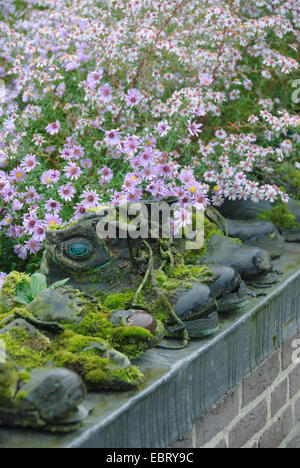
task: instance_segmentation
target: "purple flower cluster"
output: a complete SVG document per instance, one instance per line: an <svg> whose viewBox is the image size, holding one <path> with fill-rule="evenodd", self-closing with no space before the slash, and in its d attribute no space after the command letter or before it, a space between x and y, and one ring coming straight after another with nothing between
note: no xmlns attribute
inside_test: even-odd
<svg viewBox="0 0 300 468"><path fill-rule="evenodd" d="M263 96L259 84L266 91L268 81L288 83L289 75L299 69L296 57L299 39L299 8L294 0L282 2L242 2L235 0L229 4L221 1L171 0L167 2L138 0L131 2L44 1L42 10L38 0L26 0L27 7L21 13L15 0L0 0L0 6L4 20L0 22L0 78L6 82L5 102L0 101L0 233L14 240L14 251L23 260L43 247L46 230L83 216L87 210L109 201L117 205L125 197L130 201L177 196L183 208L175 214L174 229L179 230L192 221L184 205L188 203L201 210L210 204L218 207L227 199L277 200L288 201L288 196L275 183L267 182L285 159L294 162L299 146L299 117L283 107L279 97ZM273 37L285 40L287 50L275 49ZM252 102L247 113L244 108L245 101Z"/></svg>

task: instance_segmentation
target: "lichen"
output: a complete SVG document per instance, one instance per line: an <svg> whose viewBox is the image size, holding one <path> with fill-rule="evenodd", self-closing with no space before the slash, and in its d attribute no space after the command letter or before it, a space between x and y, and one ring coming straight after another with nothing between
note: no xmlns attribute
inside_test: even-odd
<svg viewBox="0 0 300 468"><path fill-rule="evenodd" d="M265 211L259 214L258 219L260 220L271 221L277 228L282 229L294 229L300 227L300 224L296 222L296 218L289 210L287 204L283 203L276 206L270 211Z"/></svg>

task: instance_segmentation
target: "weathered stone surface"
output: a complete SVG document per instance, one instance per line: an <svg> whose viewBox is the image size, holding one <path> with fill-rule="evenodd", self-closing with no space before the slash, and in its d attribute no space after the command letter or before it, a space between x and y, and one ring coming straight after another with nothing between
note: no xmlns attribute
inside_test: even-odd
<svg viewBox="0 0 300 468"><path fill-rule="evenodd" d="M254 435L266 425L267 419L267 403L264 399L263 401L241 419L231 431L229 435L229 448L240 448L246 444Z"/></svg>
<svg viewBox="0 0 300 468"><path fill-rule="evenodd" d="M295 402L295 423L296 423L300 422L300 396Z"/></svg>
<svg viewBox="0 0 300 468"><path fill-rule="evenodd" d="M280 384L277 385L277 386L273 391L271 395L271 415L272 417L276 415L281 408L283 407L287 400L288 390L288 381L286 377Z"/></svg>
<svg viewBox="0 0 300 468"><path fill-rule="evenodd" d="M193 437L192 432L190 432L184 437L178 440L171 448L176 449L182 449L189 448L193 448Z"/></svg>
<svg viewBox="0 0 300 468"><path fill-rule="evenodd" d="M293 371L292 370L289 377L290 387L290 398L294 397L300 390L300 364L298 364Z"/></svg>
<svg viewBox="0 0 300 468"><path fill-rule="evenodd" d="M228 426L234 418L238 415L239 407L239 398L238 389L232 391L207 414L206 414L204 418L198 422L196 427L197 441L196 446L200 448L214 437Z"/></svg>
<svg viewBox="0 0 300 468"><path fill-rule="evenodd" d="M264 432L260 439L259 444L259 448L277 448L280 444L288 435L291 431L293 427L293 421L292 408L290 406L273 424L273 425Z"/></svg>
<svg viewBox="0 0 300 468"><path fill-rule="evenodd" d="M292 356L295 351L295 348L293 348L293 344L295 340L300 340L300 330L298 330L294 333L293 333L291 337L283 344L282 351L282 366L283 370L287 369L292 363Z"/></svg>
<svg viewBox="0 0 300 468"><path fill-rule="evenodd" d="M278 375L280 371L279 350L277 350L261 365L255 370L244 380L243 385L243 407L244 407L265 391L274 381Z"/></svg>
<svg viewBox="0 0 300 468"><path fill-rule="evenodd" d="M293 449L299 449L300 447L300 425L297 432L288 442L287 441L286 448Z"/></svg>
<svg viewBox="0 0 300 468"><path fill-rule="evenodd" d="M216 444L215 447L212 448L219 449L227 449L228 447L227 443L225 439L221 439L219 442L219 443Z"/></svg>
<svg viewBox="0 0 300 468"><path fill-rule="evenodd" d="M135 393L115 394L101 393L101 397L97 394L90 393L87 398L87 403L95 409L87 420L87 426L77 433L59 436L27 431L25 435L21 432L1 429L0 447L28 447L32 448L51 447L74 448L115 448L166 447L191 430L193 422L200 418L230 390L274 351L274 340L279 347L300 325L300 278L299 269L300 245L286 245L286 252L280 261L275 262L275 268L283 270L284 275L279 277L280 283L267 291L269 297L252 300L244 311L226 317L219 334L212 340L203 340L191 343L188 349L173 352L169 350L152 349L136 362L147 376L145 386Z"/></svg>

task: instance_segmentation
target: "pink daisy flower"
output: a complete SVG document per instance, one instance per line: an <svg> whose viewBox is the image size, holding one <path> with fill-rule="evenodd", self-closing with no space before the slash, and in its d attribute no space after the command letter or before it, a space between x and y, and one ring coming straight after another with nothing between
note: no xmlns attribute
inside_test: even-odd
<svg viewBox="0 0 300 468"><path fill-rule="evenodd" d="M80 176L82 172L82 171L75 163L71 163L63 169L66 173L66 176L72 180L77 180Z"/></svg>
<svg viewBox="0 0 300 468"><path fill-rule="evenodd" d="M120 134L119 130L117 128L116 130L112 130L108 131L105 132L105 141L108 146L116 146L120 144L121 143Z"/></svg>
<svg viewBox="0 0 300 468"><path fill-rule="evenodd" d="M110 85L108 84L106 84L100 88L99 87L98 95L99 93L99 98L105 103L107 103L111 101L112 99L112 89Z"/></svg>
<svg viewBox="0 0 300 468"><path fill-rule="evenodd" d="M28 154L21 163L21 167L26 171L24 172L29 172L31 171L39 164L36 159L36 156L29 154Z"/></svg>
<svg viewBox="0 0 300 468"><path fill-rule="evenodd" d="M94 191L84 191L80 198L82 199L82 205L86 208L94 208L99 205L99 199L98 194Z"/></svg>
<svg viewBox="0 0 300 468"><path fill-rule="evenodd" d="M71 183L67 183L66 185L60 187L59 191L59 194L64 201L71 201L76 191L72 184Z"/></svg>
<svg viewBox="0 0 300 468"><path fill-rule="evenodd" d="M41 249L41 243L36 240L33 238L26 242L25 241L25 245L31 254L35 254L37 252Z"/></svg>
<svg viewBox="0 0 300 468"><path fill-rule="evenodd" d="M202 132L201 128L204 126L201 124L197 124L196 122L192 122L190 121L188 125L188 128L190 135L195 136L197 137Z"/></svg>
<svg viewBox="0 0 300 468"><path fill-rule="evenodd" d="M46 131L51 135L53 135L58 134L61 128L60 122L58 121L51 123L46 127Z"/></svg>
<svg viewBox="0 0 300 468"><path fill-rule="evenodd" d="M129 107L133 107L137 105L141 102L142 98L142 96L140 92L136 89L132 89L128 90L127 95L125 95L125 99L127 104Z"/></svg>

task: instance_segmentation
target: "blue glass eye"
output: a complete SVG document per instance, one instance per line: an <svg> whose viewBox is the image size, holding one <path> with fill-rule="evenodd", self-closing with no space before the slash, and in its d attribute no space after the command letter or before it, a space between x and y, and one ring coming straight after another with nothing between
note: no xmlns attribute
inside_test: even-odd
<svg viewBox="0 0 300 468"><path fill-rule="evenodd" d="M74 243L76 244L72 244L69 248L69 251L70 255L77 257L81 257L87 255L89 252L89 246L85 244L81 243Z"/></svg>

